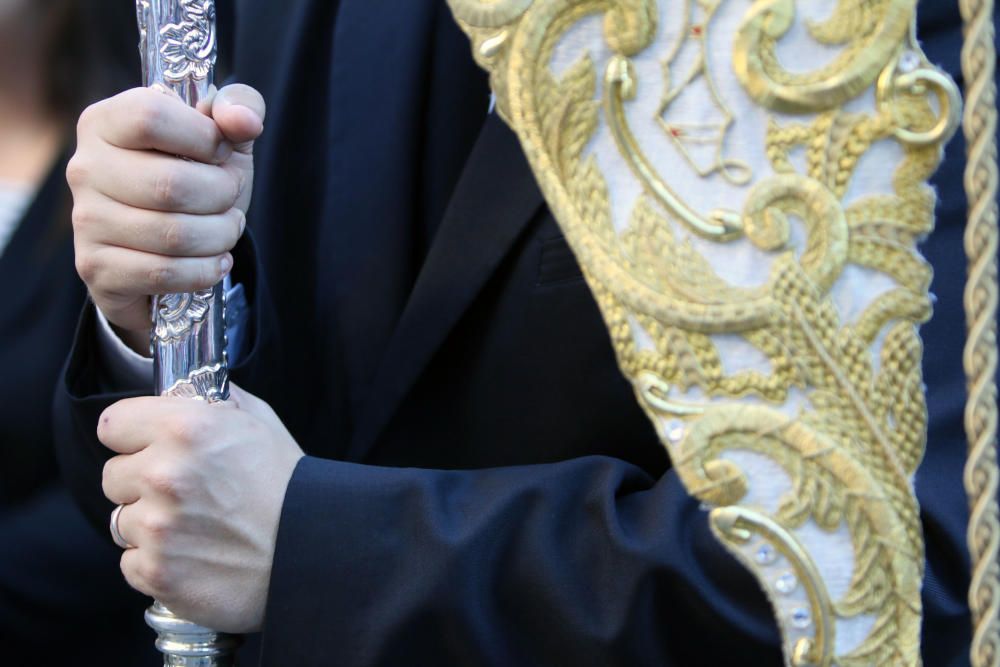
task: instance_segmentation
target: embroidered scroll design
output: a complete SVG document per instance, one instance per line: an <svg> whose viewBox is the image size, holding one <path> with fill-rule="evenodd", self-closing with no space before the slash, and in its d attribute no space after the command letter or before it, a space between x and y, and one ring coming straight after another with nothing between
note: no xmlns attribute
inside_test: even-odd
<svg viewBox="0 0 1000 667"><path fill-rule="evenodd" d="M813 23L808 26L810 34L821 44L846 46L833 63L808 73L792 73L780 63L776 51L779 42L792 26L796 11L796 0L757 0L750 9L734 46L734 67L749 93L764 107L787 112L818 111L837 107L863 92L885 68L910 29L916 0L838 0L831 17L821 23Z"/></svg>
<svg viewBox="0 0 1000 667"><path fill-rule="evenodd" d="M960 104L955 85L925 60L912 33L914 0L841 0L827 20L807 27L819 44L842 47L828 64L797 74L783 68L778 47L796 19L794 0L757 0L748 7L731 46L731 69L748 97L772 116L763 134L753 139L767 158L759 170L723 158L726 133L741 124L711 81L713 105L722 118L708 129L718 157L707 169L687 161L698 177L744 188L723 201L695 201L674 184L677 175L659 171L648 137L636 130L630 109L641 91L660 87L655 123L671 132L664 115L695 79L712 74L701 62L682 80L642 77L638 63L647 51L668 53L664 63L674 65L660 15L664 8L654 0L448 0L459 23L471 38L476 60L489 71L500 112L514 129L605 318L620 366L670 454L674 468L690 494L712 507L710 522L718 539L756 574L773 602L789 665L919 665L923 539L912 478L923 454L927 423L917 326L930 316L930 271L915 246L932 229L934 197L925 184L940 162L942 144L955 130ZM899 151L890 191L849 198L850 185L865 157L888 142ZM849 538L851 575L843 591L833 596L809 530ZM748 501L751 486L762 484L731 452L766 459L791 481L772 512ZM874 271L891 281L891 289L866 293L864 308L847 319L833 293L848 271ZM716 253L735 245L760 255L763 279L753 285L727 278L713 260ZM592 47L557 75L551 65L563 37L595 16L603 27ZM708 40L717 10L729 0L688 0L686 17L698 11L703 20L680 27ZM838 648L838 628L858 619L868 624L858 642ZM760 359L754 368L729 369L735 348ZM634 179L638 194L620 218L624 179ZM599 156L599 145L612 146L618 156ZM854 103L864 94L872 95L870 109Z"/></svg>

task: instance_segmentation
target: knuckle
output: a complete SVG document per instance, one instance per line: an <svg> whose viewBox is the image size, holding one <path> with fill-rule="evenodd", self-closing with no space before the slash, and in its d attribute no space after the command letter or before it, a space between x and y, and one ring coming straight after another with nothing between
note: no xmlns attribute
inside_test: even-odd
<svg viewBox="0 0 1000 667"><path fill-rule="evenodd" d="M168 262L150 267L147 272L147 281L150 288L157 293L164 293L168 292L176 277L176 270Z"/></svg>
<svg viewBox="0 0 1000 667"><path fill-rule="evenodd" d="M96 281L100 271L99 263L96 257L91 253L78 251L75 256L75 268L82 281L88 285L90 285Z"/></svg>
<svg viewBox="0 0 1000 667"><path fill-rule="evenodd" d="M173 420L169 427L169 432L179 444L188 445L195 445L203 436L209 427L208 420L199 415L187 415L183 417Z"/></svg>
<svg viewBox="0 0 1000 667"><path fill-rule="evenodd" d="M144 516L140 524L142 530L150 539L154 543L161 546L171 537L175 529L175 523L171 517L166 513L161 512L157 513L151 513Z"/></svg>
<svg viewBox="0 0 1000 667"><path fill-rule="evenodd" d="M105 463L102 470L102 490L105 496L110 499L110 494L114 482L115 474L114 469L116 466L112 463L115 459L111 459Z"/></svg>
<svg viewBox="0 0 1000 667"><path fill-rule="evenodd" d="M77 131L78 137L81 137L89 131L93 124L96 116L98 116L104 101L91 104L84 108L79 117L77 123Z"/></svg>
<svg viewBox="0 0 1000 667"><path fill-rule="evenodd" d="M134 589L148 595L153 595L153 591L149 590L144 582L139 575L137 559L138 552L131 550L127 550L122 553L119 565L122 574L129 585Z"/></svg>
<svg viewBox="0 0 1000 667"><path fill-rule="evenodd" d="M78 189L82 187L89 182L89 168L84 158L78 152L68 161L66 169L66 179L71 188Z"/></svg>
<svg viewBox="0 0 1000 667"><path fill-rule="evenodd" d="M71 220L73 227L78 235L93 226L96 221L97 217L92 207L78 202L73 208L71 214Z"/></svg>
<svg viewBox="0 0 1000 667"><path fill-rule="evenodd" d="M163 123L163 115L160 109L150 99L142 99L137 101L136 109L132 118L132 128L136 139L145 143L149 143L155 140L160 133Z"/></svg>
<svg viewBox="0 0 1000 667"><path fill-rule="evenodd" d="M144 474L144 481L147 487L156 494L173 499L179 499L185 495L186 487L184 478L179 469L173 466L162 465L151 469ZM167 521L162 518L149 518L148 521L161 527Z"/></svg>
<svg viewBox="0 0 1000 667"><path fill-rule="evenodd" d="M182 197L180 180L177 168L171 168L163 171L155 177L153 188L153 195L156 204L167 210L171 210L177 207L182 201Z"/></svg>
<svg viewBox="0 0 1000 667"><path fill-rule="evenodd" d="M110 477L107 464L105 464L102 473L102 483L101 481L102 491L103 495L110 500L111 492L111 488Z"/></svg>
<svg viewBox="0 0 1000 667"><path fill-rule="evenodd" d="M192 243L191 233L187 226L181 222L176 220L168 220L160 226L162 237L163 250L168 254L183 254L190 250Z"/></svg>
<svg viewBox="0 0 1000 667"><path fill-rule="evenodd" d="M134 564L130 560L131 554L127 551L123 551L119 563L121 572L128 582L133 585Z"/></svg>
<svg viewBox="0 0 1000 667"><path fill-rule="evenodd" d="M242 233L243 221L243 214L239 209L233 208L226 217L227 221L222 227L222 233L226 250L230 250L237 244Z"/></svg>
<svg viewBox="0 0 1000 667"><path fill-rule="evenodd" d="M168 563L163 557L156 555L151 555L137 565L137 575L149 592L153 593L155 597L161 597L169 595L176 587L176 580Z"/></svg>
<svg viewBox="0 0 1000 667"><path fill-rule="evenodd" d="M217 283L218 271L214 267L216 260L210 259L198 259L193 266L193 270L196 275L196 283L192 286L196 289L206 289Z"/></svg>

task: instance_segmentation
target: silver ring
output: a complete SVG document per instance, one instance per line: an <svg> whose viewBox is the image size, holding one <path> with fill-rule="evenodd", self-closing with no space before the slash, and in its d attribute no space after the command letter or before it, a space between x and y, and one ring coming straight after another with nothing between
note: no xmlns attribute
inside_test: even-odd
<svg viewBox="0 0 1000 667"><path fill-rule="evenodd" d="M110 530L113 541L119 547L124 550L135 548L125 540L121 534L119 528L118 523L121 511L125 506L124 504L120 504L112 511L110 518Z"/></svg>

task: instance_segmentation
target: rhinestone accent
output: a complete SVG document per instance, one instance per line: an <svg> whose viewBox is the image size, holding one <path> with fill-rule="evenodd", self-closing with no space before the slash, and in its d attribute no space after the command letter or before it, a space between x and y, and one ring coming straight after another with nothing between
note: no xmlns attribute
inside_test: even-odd
<svg viewBox="0 0 1000 667"><path fill-rule="evenodd" d="M755 553L755 559L758 564L763 565L769 565L774 563L777 559L778 554L771 544L765 544L760 545Z"/></svg>
<svg viewBox="0 0 1000 667"><path fill-rule="evenodd" d="M675 444L681 441L685 435L685 424L682 420L676 419L671 419L666 425L666 437L670 442Z"/></svg>
<svg viewBox="0 0 1000 667"><path fill-rule="evenodd" d="M916 70L921 64L921 58L915 51L909 50L901 54L898 64L898 70L904 73L910 73Z"/></svg>
<svg viewBox="0 0 1000 667"><path fill-rule="evenodd" d="M811 624L811 617L809 611L803 608L795 608L791 613L790 618L791 624L798 629L807 629Z"/></svg>
<svg viewBox="0 0 1000 667"><path fill-rule="evenodd" d="M774 582L774 586L778 593L785 595L789 595L795 591L798 585L798 582L794 574L787 572L778 577Z"/></svg>

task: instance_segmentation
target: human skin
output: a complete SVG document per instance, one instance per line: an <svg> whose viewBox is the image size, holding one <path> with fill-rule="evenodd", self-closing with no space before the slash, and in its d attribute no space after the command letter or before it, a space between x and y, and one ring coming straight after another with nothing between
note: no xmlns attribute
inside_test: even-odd
<svg viewBox="0 0 1000 667"><path fill-rule="evenodd" d="M200 111L188 107L174 96L155 89L133 89L87 108L78 122L78 149L66 168L74 199L73 221L77 268L99 310L132 342L140 331L145 342L134 346L141 353L148 344L148 299L151 294L192 291L212 286L230 270L233 260L229 253L241 235L251 197L253 174L252 143L263 130L264 104L259 94L249 87L236 85L221 89Z"/></svg>
<svg viewBox="0 0 1000 667"><path fill-rule="evenodd" d="M99 419L98 439L118 455L108 461L103 472L103 492L114 503L124 505L117 526L131 547L123 552L121 568L129 584L192 621L227 632L253 632L261 627L282 503L290 477L303 453L269 405L233 385L231 401L217 405L177 398L147 397L122 401L108 408ZM66 171L74 196L73 221L77 268L97 306L132 349L148 353L149 299L152 294L193 291L215 285L232 267L231 251L243 232L253 179L253 142L263 130L264 103L257 91L240 85L223 88L196 111L165 92L138 88L87 108L78 125L78 148Z"/></svg>
<svg viewBox="0 0 1000 667"><path fill-rule="evenodd" d="M184 618L222 631L244 633L261 629L282 502L289 479L303 452L267 404L234 386L228 402L214 405L182 398L146 397L122 401L107 409L99 421L98 438L119 455L106 462L103 477L104 492L113 502L127 505L120 514L118 526L123 538L134 547L124 551L120 565L129 585L161 601Z"/></svg>

